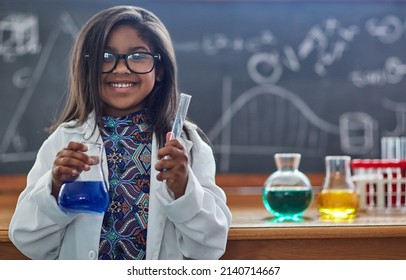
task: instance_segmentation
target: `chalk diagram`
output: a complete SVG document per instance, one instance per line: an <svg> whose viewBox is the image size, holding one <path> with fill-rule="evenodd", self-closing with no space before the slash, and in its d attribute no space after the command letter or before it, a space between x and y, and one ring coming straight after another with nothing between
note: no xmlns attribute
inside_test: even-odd
<svg viewBox="0 0 406 280"><path fill-rule="evenodd" d="M331 18L326 20L323 27L317 26L313 27L296 50L290 46L283 47L284 61L278 53L254 53L248 61L247 70L248 74L258 85L240 94L236 99L232 101L232 84L231 77L225 77L223 81L222 102L222 115L207 135L212 140L216 153L220 154L219 171L228 172L230 165L230 156L239 154L254 155L271 155L282 150L289 150L312 156L319 156L324 154L330 136L339 136L343 152L352 155L357 155L370 153L376 150L376 141L378 127L376 121L368 114L361 112L355 112L345 113L340 116L339 125L330 123L317 116L311 108L296 94L275 84L282 78L284 66L295 72L299 72L301 60L305 59L313 50L320 53L313 69L321 78L325 75L328 67L341 58L344 52L359 31L358 26L342 27L336 19ZM340 34L334 43L328 43L332 34ZM264 64L269 68L266 73L260 71ZM221 47L227 46L226 39L222 39ZM211 51L216 48L210 47Z"/></svg>
<svg viewBox="0 0 406 280"><path fill-rule="evenodd" d="M319 154L324 151L328 134L339 135L339 127L329 123L320 118L299 98L293 93L281 87L274 85L261 85L250 89L242 94L230 105L231 80L227 77L224 81L223 104L224 108L222 116L208 133L208 137L212 140L216 152L221 154L220 170L228 170L230 157L231 154L270 155L288 147L293 147L296 151L306 154Z"/></svg>
<svg viewBox="0 0 406 280"><path fill-rule="evenodd" d="M257 86L246 91L231 103L231 78L225 78L223 84L223 114L208 133L208 137L212 140L216 153L221 154L219 166L220 171L226 172L230 169L230 155L272 155L287 149L308 156L316 156L323 155L330 136L339 136L342 150L347 154L356 155L371 153L376 147L375 141L378 127L375 120L368 114L361 112L345 113L340 116L339 125L332 124L317 116L309 106L295 94L288 90L273 84Z"/></svg>
<svg viewBox="0 0 406 280"><path fill-rule="evenodd" d="M68 13L63 13L59 18L49 35L43 47L40 46L38 36L38 18L36 15L12 14L8 16L0 21L0 55L7 61L13 61L17 57L29 53L37 53L41 50L37 63L33 69L25 67L16 72L13 77L13 83L18 88L25 88L24 92L14 112L1 140L0 147L0 163L28 161L35 159L37 151L27 151L25 143L29 140L18 130L18 126L24 113L33 97L36 91L37 87L59 35L63 32L69 34L74 38L78 31L77 27ZM6 37L6 33L11 35Z"/></svg>

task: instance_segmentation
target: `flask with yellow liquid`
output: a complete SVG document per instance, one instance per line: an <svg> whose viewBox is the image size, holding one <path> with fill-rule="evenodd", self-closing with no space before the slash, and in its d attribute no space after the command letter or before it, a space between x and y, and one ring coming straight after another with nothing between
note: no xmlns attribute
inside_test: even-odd
<svg viewBox="0 0 406 280"><path fill-rule="evenodd" d="M355 218L359 205L359 197L354 184L351 179L351 173L350 166L351 158L348 156L325 156L326 171L326 175L321 193L319 194L318 201L318 208L321 219L334 220L349 220Z"/></svg>

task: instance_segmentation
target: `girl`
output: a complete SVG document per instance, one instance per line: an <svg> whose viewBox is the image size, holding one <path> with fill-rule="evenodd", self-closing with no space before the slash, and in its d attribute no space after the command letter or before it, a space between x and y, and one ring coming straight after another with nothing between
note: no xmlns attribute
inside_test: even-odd
<svg viewBox="0 0 406 280"><path fill-rule="evenodd" d="M224 193L215 183L215 165L212 149L201 139L202 134L194 123L186 122L180 139L169 140L169 133L178 103L176 67L174 51L168 32L162 22L150 11L130 6L119 6L102 11L89 20L80 31L73 47L70 66L70 84L68 100L60 118L52 128L52 133L39 150L36 161L28 175L26 188L20 195L10 226L9 236L18 249L31 259L218 259L224 253L231 216ZM108 174L110 205L104 215L91 215L87 214L65 215L57 204L58 193L64 181L73 180L83 171L88 170L94 161L85 155L86 145L80 143L85 140L104 143L105 153L103 164L104 174Z"/></svg>

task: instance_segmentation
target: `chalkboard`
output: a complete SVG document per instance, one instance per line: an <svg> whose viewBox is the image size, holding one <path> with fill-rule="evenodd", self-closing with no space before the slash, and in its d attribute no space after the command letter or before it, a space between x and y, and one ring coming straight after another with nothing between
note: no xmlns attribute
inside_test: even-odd
<svg viewBox="0 0 406 280"><path fill-rule="evenodd" d="M295 2L268 1L138 1L136 3L156 13L170 30L177 56L181 91L192 95L189 111L191 118L208 134L215 151L218 173L271 173L275 168L273 154L279 152L297 152L302 154L300 169L306 172L324 172L324 156L329 155L349 155L353 158L378 158L380 154L380 138L384 136L406 136L406 2L299 1ZM0 173L26 173L33 163L37 150L48 135L44 131L59 112L66 90L67 64L73 39L82 24L95 13L111 5L134 3L133 1L0 1L0 77L1 81L0 126Z"/></svg>

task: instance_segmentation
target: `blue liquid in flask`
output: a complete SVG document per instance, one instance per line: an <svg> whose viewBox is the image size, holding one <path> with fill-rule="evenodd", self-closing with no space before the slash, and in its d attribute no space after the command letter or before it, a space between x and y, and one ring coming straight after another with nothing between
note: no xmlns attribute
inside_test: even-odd
<svg viewBox="0 0 406 280"><path fill-rule="evenodd" d="M59 206L64 212L68 214L83 213L104 213L109 205L109 196L103 181L68 181L63 184L58 199Z"/></svg>

